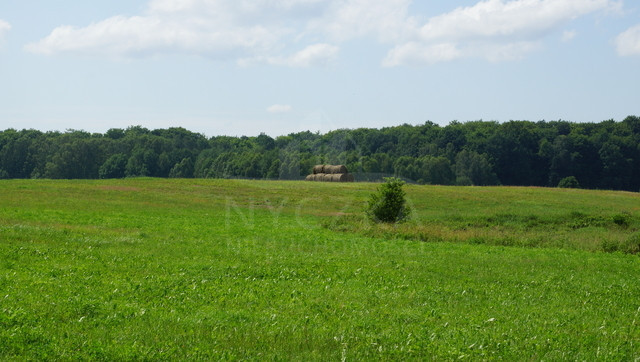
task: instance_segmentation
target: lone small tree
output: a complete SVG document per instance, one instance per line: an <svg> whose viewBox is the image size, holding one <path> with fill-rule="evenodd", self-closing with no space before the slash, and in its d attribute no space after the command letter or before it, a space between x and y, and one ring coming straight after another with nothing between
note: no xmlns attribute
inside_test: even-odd
<svg viewBox="0 0 640 362"><path fill-rule="evenodd" d="M378 188L378 192L371 195L367 208L367 214L371 220L375 222L396 223L406 221L409 215L408 211L406 207L405 192L402 188L405 182L397 178L392 177L385 178L385 182Z"/></svg>

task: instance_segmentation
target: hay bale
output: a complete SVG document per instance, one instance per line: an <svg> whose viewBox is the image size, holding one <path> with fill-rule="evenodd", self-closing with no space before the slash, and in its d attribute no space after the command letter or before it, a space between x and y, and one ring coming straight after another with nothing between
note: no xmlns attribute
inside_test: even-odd
<svg viewBox="0 0 640 362"><path fill-rule="evenodd" d="M325 165L324 168L324 173L333 174L344 174L348 173L346 166L342 165Z"/></svg>
<svg viewBox="0 0 640 362"><path fill-rule="evenodd" d="M320 174L324 173L323 168L324 170L324 165L315 165L313 168L313 174Z"/></svg>
<svg viewBox="0 0 640 362"><path fill-rule="evenodd" d="M316 173L306 176L305 180L308 181L334 182L354 182L355 178L353 174L349 173Z"/></svg>

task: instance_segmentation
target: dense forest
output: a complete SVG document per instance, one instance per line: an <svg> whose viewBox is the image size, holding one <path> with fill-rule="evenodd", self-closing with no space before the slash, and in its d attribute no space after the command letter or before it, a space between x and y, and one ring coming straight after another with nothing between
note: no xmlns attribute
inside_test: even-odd
<svg viewBox="0 0 640 362"><path fill-rule="evenodd" d="M310 172L313 165L322 163L345 164L361 181L378 180L383 176L394 175L410 181L425 184L462 185L512 185L555 186L566 177L575 177L582 188L640 191L640 117L630 116L620 122L610 120L597 123L546 122L512 121L504 123L482 121L454 122L444 127L430 122L420 125L404 125L379 129L341 129L324 134L303 132L273 138L263 134L253 137L206 136L180 128L150 130L139 126L109 130L104 134L73 130L62 132L48 132L8 129L0 132L0 178L22 178L83 179L149 176L153 177L210 178L300 179Z"/></svg>

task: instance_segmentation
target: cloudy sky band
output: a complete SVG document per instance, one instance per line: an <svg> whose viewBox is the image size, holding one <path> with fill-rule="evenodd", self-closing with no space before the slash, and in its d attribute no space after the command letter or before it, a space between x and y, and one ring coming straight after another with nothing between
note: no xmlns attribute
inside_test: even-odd
<svg viewBox="0 0 640 362"><path fill-rule="evenodd" d="M117 15L85 26L60 25L44 38L26 45L24 49L35 54L50 55L66 53L102 56L117 58L133 58L163 54L194 54L215 59L232 60L243 66L259 63L296 67L326 66L337 59L341 47L351 39L370 38L389 47L386 57L379 62L384 66L425 65L471 57L495 61L517 60L538 49L549 33L559 29L563 40L570 41L577 33L561 32L562 26L580 17L599 12L618 12L621 8L621 2L609 0L486 0L420 21L417 15L409 14L409 0L357 0L341 1L291 0L269 1L201 0L151 0L143 14L132 16ZM615 40L615 50L620 56L639 55L640 39L637 25L620 34ZM0 37L10 29L8 22L0 22Z"/></svg>
<svg viewBox="0 0 640 362"><path fill-rule="evenodd" d="M636 90L640 77L640 4L627 0L148 0L98 0L94 2L25 0L0 2L0 104L0 128L33 128L47 130L84 129L97 132L138 124L151 128L178 125L211 135L256 135L263 131L275 136L301 130L326 131L337 128L382 127L404 123L420 124L428 120L439 124L480 119L502 121L511 119L597 121L639 113L640 95Z"/></svg>

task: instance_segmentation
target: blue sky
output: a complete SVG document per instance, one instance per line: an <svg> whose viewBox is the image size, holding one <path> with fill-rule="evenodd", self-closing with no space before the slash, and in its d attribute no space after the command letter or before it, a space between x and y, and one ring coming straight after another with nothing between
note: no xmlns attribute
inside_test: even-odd
<svg viewBox="0 0 640 362"><path fill-rule="evenodd" d="M80 0L3 0L0 4L0 128L53 130L82 129L96 133L137 124L153 129L179 126L208 135L256 135L262 132L275 136L305 130L324 132L338 128L381 127L429 121L444 125L454 120L567 120L583 123L640 114L640 2L605 0L525 0L443 1L375 0L125 0L93 1Z"/></svg>

